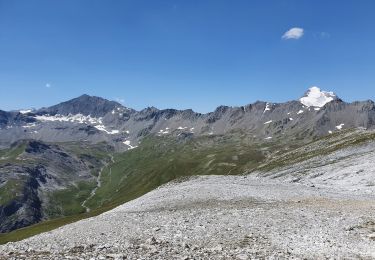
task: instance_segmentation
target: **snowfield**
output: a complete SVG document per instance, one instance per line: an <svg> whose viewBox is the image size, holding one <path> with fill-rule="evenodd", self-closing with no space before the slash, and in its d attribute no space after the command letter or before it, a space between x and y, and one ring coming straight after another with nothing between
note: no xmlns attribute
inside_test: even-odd
<svg viewBox="0 0 375 260"><path fill-rule="evenodd" d="M96 217L80 221L40 235L18 242L0 246L0 256L4 259L62 259L66 257L75 259L203 259L304 258L311 259L334 258L357 258L368 259L375 258L375 194L358 193L354 194L348 190L332 189L251 176L203 176L190 179L184 182L174 182L163 186L143 196Z"/></svg>
<svg viewBox="0 0 375 260"><path fill-rule="evenodd" d="M304 105L308 107L311 107L320 108L315 110L318 110L326 104L334 100L336 96L333 92L322 91L319 87L314 86L314 87L309 88L309 89L305 96L300 99L300 102Z"/></svg>

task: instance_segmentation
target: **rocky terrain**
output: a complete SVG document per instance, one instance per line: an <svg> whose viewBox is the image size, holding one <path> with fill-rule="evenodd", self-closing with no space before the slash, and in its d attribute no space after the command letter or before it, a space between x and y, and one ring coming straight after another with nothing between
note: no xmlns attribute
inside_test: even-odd
<svg viewBox="0 0 375 260"><path fill-rule="evenodd" d="M5 112L0 110L0 244L40 235L2 247L4 258L53 258L72 257L93 258L112 257L171 259L178 258L263 258L373 258L374 221L371 214L375 187L374 168L375 128L375 104L371 101L345 103L333 93L312 87L298 100L282 103L257 102L241 107L220 106L212 113L202 114L189 110L147 108L138 112L116 102L86 95L46 108ZM200 175L213 175L178 183L172 182ZM64 225L108 211L108 212L74 224ZM59 227L55 232L43 233Z"/></svg>
<svg viewBox="0 0 375 260"><path fill-rule="evenodd" d="M373 136L374 132L359 129L355 131L346 131L316 141L302 147L283 153L275 152L260 164L257 170L241 176L203 176L178 179L161 186L145 195L98 216L80 221L21 241L0 246L0 258L7 259L219 259L286 259L375 259L375 164L373 160L375 144Z"/></svg>
<svg viewBox="0 0 375 260"><path fill-rule="evenodd" d="M33 140L24 140L13 144L10 149L4 150L0 153L0 232L7 232L37 223L41 221L84 211L80 205L95 187L97 171L110 159L106 154L110 152L110 148L103 145L99 147L88 146L91 149L95 149L95 155L83 144L49 144Z"/></svg>
<svg viewBox="0 0 375 260"><path fill-rule="evenodd" d="M195 178L179 183L171 183L97 217L88 219L15 243L10 243L0 247L1 257L5 259L193 259L215 259L294 258L299 259L352 258L371 259L375 257L375 199L374 194L364 194L303 185L298 183L282 183L277 180L268 180L244 176L209 176Z"/></svg>

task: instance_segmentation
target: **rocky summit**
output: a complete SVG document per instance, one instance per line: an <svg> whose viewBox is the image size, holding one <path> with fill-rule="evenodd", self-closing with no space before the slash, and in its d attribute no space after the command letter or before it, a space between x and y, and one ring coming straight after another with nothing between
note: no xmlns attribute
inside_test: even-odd
<svg viewBox="0 0 375 260"><path fill-rule="evenodd" d="M283 103L265 102L261 101L238 107L220 106L212 112L204 114L188 110L146 108L139 111L102 98L85 95L47 108L0 112L0 244L0 259L275 259L324 259L328 258L351 259L375 259L375 216L375 167L373 159L375 144L375 106L373 101L345 102L332 92L311 86L302 97Z"/></svg>

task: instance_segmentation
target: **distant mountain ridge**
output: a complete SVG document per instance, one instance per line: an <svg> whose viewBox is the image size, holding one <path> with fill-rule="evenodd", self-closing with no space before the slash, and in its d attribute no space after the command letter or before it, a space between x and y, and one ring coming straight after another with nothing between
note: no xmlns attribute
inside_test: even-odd
<svg viewBox="0 0 375 260"><path fill-rule="evenodd" d="M322 91L317 87L311 87L300 100L283 103L274 103L258 101L245 106L237 107L220 106L215 111L205 114L197 113L191 110L159 109L151 107L138 111L125 107L119 103L101 98L85 95L50 107L24 113L8 112L0 111L0 144L6 146L19 139L35 139L43 141L54 141L58 142L87 140L94 143L102 141L106 141L123 150L136 147L139 141L148 134L163 135L178 135L182 133L187 133L195 135L222 135L234 130L241 130L249 132L261 139L269 140L283 137L303 139L307 137L323 136L341 129L362 127L367 129L375 126L375 106L373 101L347 103L338 98L333 92Z"/></svg>

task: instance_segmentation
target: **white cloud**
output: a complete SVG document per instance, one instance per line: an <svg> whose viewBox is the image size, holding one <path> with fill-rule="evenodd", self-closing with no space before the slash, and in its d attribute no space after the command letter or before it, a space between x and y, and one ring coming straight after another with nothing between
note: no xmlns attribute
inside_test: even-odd
<svg viewBox="0 0 375 260"><path fill-rule="evenodd" d="M119 97L115 98L115 102L116 101L119 103L124 104L125 102L126 101L122 98L117 98Z"/></svg>
<svg viewBox="0 0 375 260"><path fill-rule="evenodd" d="M46 88L50 88L51 86L51 84L50 83L46 83L45 86Z"/></svg>
<svg viewBox="0 0 375 260"><path fill-rule="evenodd" d="M288 31L283 34L282 39L300 39L304 34L304 29L302 28L295 27L288 30Z"/></svg>

